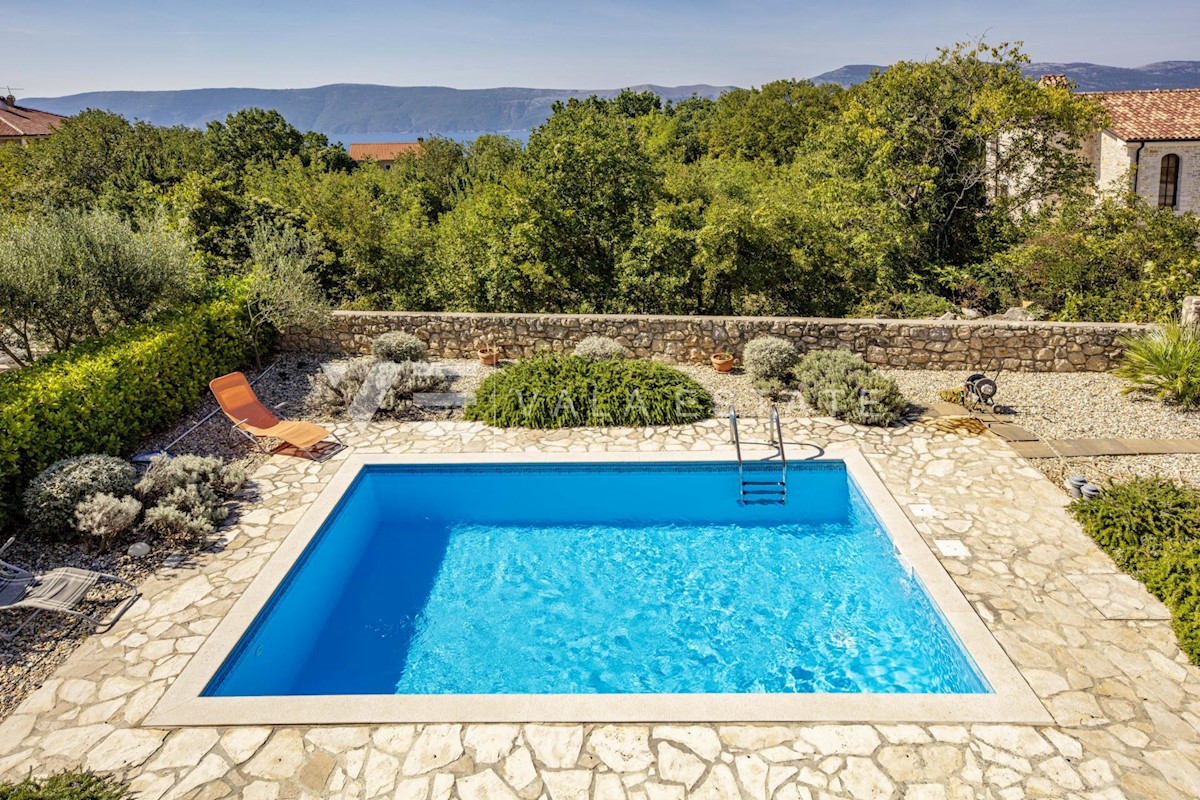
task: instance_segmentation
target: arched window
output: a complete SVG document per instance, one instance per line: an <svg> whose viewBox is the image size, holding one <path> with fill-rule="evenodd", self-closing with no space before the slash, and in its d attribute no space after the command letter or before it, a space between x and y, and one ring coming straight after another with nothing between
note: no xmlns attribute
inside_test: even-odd
<svg viewBox="0 0 1200 800"><path fill-rule="evenodd" d="M1180 159L1177 154L1169 154L1162 157L1160 173L1158 207L1176 208L1178 193L1178 182Z"/></svg>

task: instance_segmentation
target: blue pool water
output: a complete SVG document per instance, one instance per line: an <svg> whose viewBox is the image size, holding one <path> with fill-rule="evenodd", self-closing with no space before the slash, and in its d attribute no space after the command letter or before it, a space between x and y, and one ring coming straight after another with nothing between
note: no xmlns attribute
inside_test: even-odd
<svg viewBox="0 0 1200 800"><path fill-rule="evenodd" d="M896 559L888 536L840 461L791 465L785 506L743 506L737 502L737 469L727 464L367 466L205 690L207 696L350 694L871 692L980 693L989 689L919 584Z"/></svg>

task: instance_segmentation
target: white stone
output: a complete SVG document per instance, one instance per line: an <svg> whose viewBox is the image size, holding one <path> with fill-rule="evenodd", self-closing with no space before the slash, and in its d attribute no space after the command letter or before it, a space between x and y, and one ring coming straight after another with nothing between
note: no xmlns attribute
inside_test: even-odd
<svg viewBox="0 0 1200 800"><path fill-rule="evenodd" d="M583 727L578 725L566 726L529 724L524 727L524 738L531 748L537 760L550 769L569 769L577 765L583 744Z"/></svg>
<svg viewBox="0 0 1200 800"><path fill-rule="evenodd" d="M393 796L393 800L428 800L430 792L430 781L426 778L408 778L398 782L395 792Z"/></svg>
<svg viewBox="0 0 1200 800"><path fill-rule="evenodd" d="M592 800L628 800L622 780L616 775L611 773L599 773L595 776Z"/></svg>
<svg viewBox="0 0 1200 800"><path fill-rule="evenodd" d="M971 556L970 550L962 540L954 539L935 539L934 542L939 551L943 556L957 558L967 558Z"/></svg>
<svg viewBox="0 0 1200 800"><path fill-rule="evenodd" d="M456 782L457 791L462 800L519 800L518 796L513 791L491 768L483 772L464 777L458 778Z"/></svg>
<svg viewBox="0 0 1200 800"><path fill-rule="evenodd" d="M448 765L462 756L464 751L461 736L461 725L428 725L422 729L404 761L403 769L404 775L415 775L427 773Z"/></svg>
<svg viewBox="0 0 1200 800"><path fill-rule="evenodd" d="M647 796L647 800L685 800L685 791L683 787L673 784L661 784L648 782L643 786Z"/></svg>
<svg viewBox="0 0 1200 800"><path fill-rule="evenodd" d="M31 732L36 721L36 716L32 714L21 714L12 716L0 724L0 755L6 755L16 750L20 744Z"/></svg>
<svg viewBox="0 0 1200 800"><path fill-rule="evenodd" d="M390 792L393 788L396 781L399 765L398 759L379 750L371 750L367 757L363 777L367 798L376 797L385 792Z"/></svg>
<svg viewBox="0 0 1200 800"><path fill-rule="evenodd" d="M88 753L86 764L88 770L103 772L114 772L141 765L160 747L167 733L165 730L143 729L118 729Z"/></svg>
<svg viewBox="0 0 1200 800"><path fill-rule="evenodd" d="M229 767L223 759L215 754L210 753L193 769L185 774L183 778L170 792L163 800L176 800L184 797L197 788L224 777L229 772Z"/></svg>
<svg viewBox="0 0 1200 800"><path fill-rule="evenodd" d="M703 775L706 770L706 764L692 753L681 750L670 743L664 741L658 745L657 771L661 780L682 784L689 789L693 788Z"/></svg>
<svg viewBox="0 0 1200 800"><path fill-rule="evenodd" d="M654 760L648 744L648 729L640 726L603 726L595 729L588 740L589 748L611 769L617 772L638 772L648 769Z"/></svg>
<svg viewBox="0 0 1200 800"><path fill-rule="evenodd" d="M500 762L512 750L514 741L519 733L519 728L515 725L470 725L463 730L463 743L466 749L478 764L492 764Z"/></svg>
<svg viewBox="0 0 1200 800"><path fill-rule="evenodd" d="M401 756L409 751L416 735L416 727L412 725L386 725L370 730L370 741L378 748L393 755ZM353 744L349 747L357 747L362 745Z"/></svg>
<svg viewBox="0 0 1200 800"><path fill-rule="evenodd" d="M115 728L111 725L103 723L76 728L72 727L64 728L47 733L41 743L41 752L44 757L66 757L77 759L109 735Z"/></svg>
<svg viewBox="0 0 1200 800"><path fill-rule="evenodd" d="M220 739L220 745L235 765L243 763L256 753L271 734L271 728L254 726L230 728Z"/></svg>
<svg viewBox="0 0 1200 800"><path fill-rule="evenodd" d="M805 728L800 731L801 738L814 746L821 754L870 754L881 744L880 736L872 727L865 725L844 725L842 726L825 726Z"/></svg>
<svg viewBox="0 0 1200 800"><path fill-rule="evenodd" d="M849 795L859 800L890 800L894 790L894 785L870 759L858 757L848 757L840 776L844 787Z"/></svg>
<svg viewBox="0 0 1200 800"><path fill-rule="evenodd" d="M689 795L689 800L730 800L730 798L739 798L741 794L733 774L729 767L723 763L719 763L712 768L703 783Z"/></svg>
<svg viewBox="0 0 1200 800"><path fill-rule="evenodd" d="M240 800L277 800L280 793L280 786L276 783L260 781L255 781L245 787L242 791Z"/></svg>
<svg viewBox="0 0 1200 800"><path fill-rule="evenodd" d="M1048 743L1032 728L1007 725L975 725L971 731L974 736L996 747L1024 757L1051 755L1055 749Z"/></svg>
<svg viewBox="0 0 1200 800"><path fill-rule="evenodd" d="M663 725L654 727L652 731L652 738L662 739L681 744L706 761L714 761L719 755L722 748L720 738L712 727L700 726L677 726Z"/></svg>
<svg viewBox="0 0 1200 800"><path fill-rule="evenodd" d="M768 800L767 788L768 766L763 760L752 754L743 754L734 758L734 766L744 791L748 796L750 800Z"/></svg>
<svg viewBox="0 0 1200 800"><path fill-rule="evenodd" d="M306 756L303 739L297 731L288 729L277 731L257 754L242 768L244 772L255 777L279 780L294 778L304 764Z"/></svg>
<svg viewBox="0 0 1200 800"><path fill-rule="evenodd" d="M541 773L541 777L551 800L588 800L592 777L592 772L585 770L577 770L555 771L548 770Z"/></svg>
<svg viewBox="0 0 1200 800"><path fill-rule="evenodd" d="M159 754L149 766L149 770L158 771L188 767L198 764L218 740L219 735L216 730L209 728L190 728L173 732Z"/></svg>
<svg viewBox="0 0 1200 800"><path fill-rule="evenodd" d="M308 730L305 735L306 739L321 748L335 754L348 750L364 746L370 738L369 728L341 726L342 727L314 727Z"/></svg>
<svg viewBox="0 0 1200 800"><path fill-rule="evenodd" d="M523 790L535 781L538 776L528 749L520 747L505 759L502 770L502 777L513 787L519 791Z"/></svg>

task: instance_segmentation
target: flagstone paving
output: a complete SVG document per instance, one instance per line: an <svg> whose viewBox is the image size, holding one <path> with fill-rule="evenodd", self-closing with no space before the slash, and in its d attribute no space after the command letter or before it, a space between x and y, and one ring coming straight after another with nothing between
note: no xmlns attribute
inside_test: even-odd
<svg viewBox="0 0 1200 800"><path fill-rule="evenodd" d="M1162 608L1136 584L1124 579L1065 512L1066 496L997 437L916 425L881 432L822 420L793 420L785 427L789 441L856 441L926 540L963 544L933 550L1056 720L1047 726L944 724L614 725L421 725L151 729L140 723L314 499L341 459L321 465L276 456L254 475L259 502L244 509L222 549L161 573L143 585L144 597L111 632L89 638L47 683L28 697L0 729L0 779L79 765L128 778L142 800L239 797L255 800L328 797L416 799L673 800L855 798L1086 798L1090 799L1200 797L1200 672L1179 652ZM338 431L360 452L569 452L579 450L730 450L720 421L682 428L649 430L495 431L470 423L393 424ZM764 438L747 420L744 437Z"/></svg>

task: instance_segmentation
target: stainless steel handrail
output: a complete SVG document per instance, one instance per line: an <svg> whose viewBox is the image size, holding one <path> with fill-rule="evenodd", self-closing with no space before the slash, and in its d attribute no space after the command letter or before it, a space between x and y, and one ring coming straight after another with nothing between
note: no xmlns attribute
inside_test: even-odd
<svg viewBox="0 0 1200 800"><path fill-rule="evenodd" d="M772 403L770 415L770 419L774 426L774 434L780 457L782 466L781 473L781 482L784 486L786 491L787 457L786 459L785 445L781 425L781 420L779 412L776 406Z"/></svg>
<svg viewBox="0 0 1200 800"><path fill-rule="evenodd" d="M738 428L738 418L735 405L731 403L728 416L730 425L730 432L731 442L735 445L735 449L738 463L739 473L739 490L741 496L745 497L745 490L743 470L743 459L740 444L740 438Z"/></svg>

